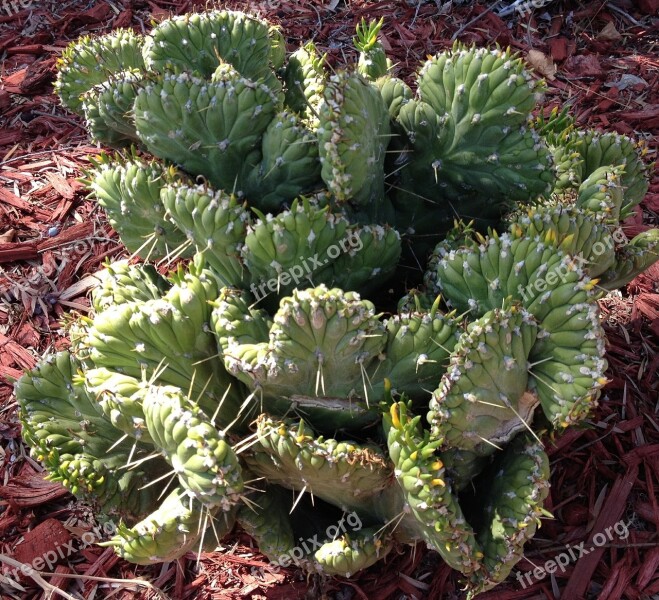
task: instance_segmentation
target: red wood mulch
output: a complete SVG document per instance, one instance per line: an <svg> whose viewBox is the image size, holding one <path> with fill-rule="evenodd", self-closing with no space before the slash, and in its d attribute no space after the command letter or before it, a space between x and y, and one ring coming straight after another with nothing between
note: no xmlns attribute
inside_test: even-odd
<svg viewBox="0 0 659 600"><path fill-rule="evenodd" d="M86 310L86 277L107 258L123 255L115 234L76 180L96 149L89 146L78 119L60 108L50 89L57 55L68 41L86 32L105 32L117 26L148 28L150 20L189 10L193 2L157 0L61 0L18 0L0 5L0 268L0 381L16 377L49 349L66 347L59 320L71 309ZM610 382L588 427L573 430L548 444L553 468L551 495L546 505L556 518L546 520L508 582L481 596L484 600L578 599L631 600L659 597L659 424L657 371L659 366L659 267L652 269L619 294L601 301L609 343ZM509 45L530 56L549 76L557 68L546 99L549 105L571 104L580 124L606 128L645 139L656 158L659 117L659 62L656 51L659 0L573 2L557 0L524 19L502 19L475 3L441 13L447 2L290 1L286 2L227 2L224 6L255 10L282 25L292 48L311 37L337 64L351 56L344 56L358 19L385 16L382 40L402 77L408 76L425 56L450 45L456 31L463 42ZM28 563L48 550L61 550L47 570L59 574L49 582L77 597L110 597L110 586L89 577L147 578L165 594L120 584L115 598L304 598L462 598L457 577L432 553L406 551L348 581L317 582L292 571L274 574L246 536L238 533L228 539L225 552L204 555L197 570L192 557L167 566L136 567L95 546L79 549L94 519L59 486L43 482L40 466L31 459L21 441L10 385L0 383L0 554ZM0 597L28 599L45 596L33 581L1 565ZM659 223L659 177L655 174L641 214L626 225L630 233ZM565 566L539 580L532 572L555 557ZM84 579L65 578L73 572Z"/></svg>

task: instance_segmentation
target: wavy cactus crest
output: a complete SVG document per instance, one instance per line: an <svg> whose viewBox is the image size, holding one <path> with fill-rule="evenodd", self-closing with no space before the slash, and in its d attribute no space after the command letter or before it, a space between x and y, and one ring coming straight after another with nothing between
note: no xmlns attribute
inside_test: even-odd
<svg viewBox="0 0 659 600"><path fill-rule="evenodd" d="M190 551L210 550L238 521L271 560L296 565L314 574L349 576L406 545L425 544L461 573L469 598L506 579L539 525L548 491L549 465L539 433L582 423L596 404L606 380L605 341L596 300L609 290L625 284L659 258L659 229L648 230L628 240L621 222L635 210L647 188L643 151L623 135L578 130L566 110L532 119L541 86L511 50L456 47L428 59L409 86L396 76L377 37L381 23L360 23L355 40L358 63L333 71L311 41L287 56L283 35L261 19L227 10L168 18L142 37L126 31L73 43L63 54L56 87L64 105L83 113L93 138L116 147L139 142L122 156L103 155L87 173L87 183L129 250L140 257L173 259L196 250L191 263L163 276L167 266L119 262L106 266L92 295L93 313L71 325L72 351L46 357L15 384L25 439L51 475L97 509L122 519L116 535L104 544L140 565L173 560Z"/></svg>

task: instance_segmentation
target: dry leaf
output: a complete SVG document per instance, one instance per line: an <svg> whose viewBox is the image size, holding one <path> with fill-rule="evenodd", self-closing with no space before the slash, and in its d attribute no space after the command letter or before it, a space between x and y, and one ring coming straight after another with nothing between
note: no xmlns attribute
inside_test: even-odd
<svg viewBox="0 0 659 600"><path fill-rule="evenodd" d="M613 22L609 22L596 37L600 40L611 41L616 41L622 39L622 35L617 31Z"/></svg>
<svg viewBox="0 0 659 600"><path fill-rule="evenodd" d="M558 69L552 59L542 52L538 50L532 49L527 53L527 62L536 70L550 80L555 79L555 75Z"/></svg>

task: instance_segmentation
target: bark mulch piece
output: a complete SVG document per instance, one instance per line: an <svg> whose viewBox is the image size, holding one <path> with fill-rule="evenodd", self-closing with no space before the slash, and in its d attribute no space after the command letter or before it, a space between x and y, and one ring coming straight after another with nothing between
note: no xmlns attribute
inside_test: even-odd
<svg viewBox="0 0 659 600"><path fill-rule="evenodd" d="M222 552L188 555L175 563L141 568L119 559L112 550L84 543L94 526L94 515L57 484L48 483L22 442L10 383L48 351L68 347L62 320L72 311L87 312L90 277L107 258L120 258L126 254L101 211L88 199L79 178L99 148L90 145L79 119L61 108L51 90L57 56L70 40L124 26L143 31L154 21L207 4L190 0L35 0L18 3L20 11L0 6L0 266L0 553L29 562L57 544L75 544L75 551L59 561L49 582L79 598L106 597L114 584L118 599L166 597L128 581L136 577L148 580L170 598L259 599L334 598L380 600L400 598L463 599L459 577L432 552L406 548L349 580L320 581L292 569L274 570L240 531L224 540ZM657 411L659 356L659 266L654 267L623 290L600 301L608 341L609 383L589 424L546 441L552 464L552 486L546 507L555 519L546 519L507 582L480 596L484 600L578 599L637 600L659 597L659 418ZM424 57L451 46L455 37L465 43L510 45L542 68L549 82L545 100L547 107L570 105L580 126L602 127L645 140L651 159L656 159L659 116L659 60L656 55L657 0L584 2L557 0L522 17L499 18L489 3L468 2L455 7L444 1L290 0L286 2L228 0L223 7L255 11L281 25L292 50L311 38L335 67L354 58L351 41L358 20L383 18L382 43L396 64L395 74L409 81ZM659 223L659 177L654 170L649 191L636 218L624 225L628 236ZM21 590L0 577L0 598L42 598L42 590L29 578L20 579ZM124 584L103 583L89 577L124 578Z"/></svg>

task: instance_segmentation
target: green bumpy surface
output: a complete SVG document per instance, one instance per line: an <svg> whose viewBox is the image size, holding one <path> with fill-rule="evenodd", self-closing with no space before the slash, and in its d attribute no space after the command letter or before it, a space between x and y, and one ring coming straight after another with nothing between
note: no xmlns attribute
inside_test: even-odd
<svg viewBox="0 0 659 600"><path fill-rule="evenodd" d="M119 29L110 34L95 38L85 36L67 47L57 62L58 71L55 83L55 89L62 103L69 109L82 115L83 102L82 97L84 93L92 89L95 85L102 84L110 75L130 69L143 70L145 66L142 54L143 38L129 30Z"/></svg>
<svg viewBox="0 0 659 600"><path fill-rule="evenodd" d="M287 111L282 111L275 116L264 132L260 151L262 159L254 166L250 164L250 169L242 178L244 182L244 193L254 207L265 212L275 212L302 194L313 191L319 184L321 168L317 138L303 123L298 116Z"/></svg>
<svg viewBox="0 0 659 600"><path fill-rule="evenodd" d="M97 314L114 305L135 301L155 300L165 294L172 284L166 278L162 277L152 265L131 265L127 260L120 260L107 265L104 269L94 274L100 283L92 290L92 306Z"/></svg>
<svg viewBox="0 0 659 600"><path fill-rule="evenodd" d="M247 461L251 471L280 486L298 491L304 491L337 506L346 512L370 506L374 500L389 484L391 470L386 458L376 445L361 445L355 442L315 437L314 432L303 422L278 421L262 416L257 423L258 449Z"/></svg>
<svg viewBox="0 0 659 600"><path fill-rule="evenodd" d="M87 172L88 186L94 193L99 203L106 211L111 225L119 234L123 243L130 252L147 260L181 255L188 256L186 238L172 223L165 218L165 209L160 199L160 190L167 182L178 178L175 170L166 167L157 161L146 161L135 157L124 159L117 157L113 159L106 155L102 155L93 164L93 169Z"/></svg>
<svg viewBox="0 0 659 600"><path fill-rule="evenodd" d="M178 74L166 74L153 83L148 83L139 90L134 106L137 134L150 152L179 165L188 172L205 176L213 185L228 192L241 191L242 182L237 179L250 153L257 147L270 122L277 112L278 98L266 85L245 78L236 71L221 65L214 74L212 82L186 72Z"/></svg>
<svg viewBox="0 0 659 600"><path fill-rule="evenodd" d="M328 77L325 68L326 55L319 56L316 47L313 42L309 42L290 55L285 68L284 78L286 90L285 95L285 104L300 115L308 125L311 130L316 130L319 123L318 118Z"/></svg>
<svg viewBox="0 0 659 600"><path fill-rule="evenodd" d="M163 187L160 192L160 198L170 218L194 245L199 252L204 252L205 259L223 285L238 286L248 281L248 274L245 269L240 255L251 216L241 202L233 195L229 195L221 191L216 192L204 185L194 186L183 183L173 183Z"/></svg>
<svg viewBox="0 0 659 600"><path fill-rule="evenodd" d="M107 514L133 519L154 507L160 489L154 487L142 489L152 475L156 477L166 471L162 460L151 461L147 469L138 462L150 453L149 446L129 440L118 441L117 430L104 418L92 395L75 380L81 364L66 351L47 356L36 368L24 375L16 385L16 392L21 401L21 418L24 438L47 467L50 480L57 481ZM129 471L124 469L133 460L137 466Z"/></svg>
<svg viewBox="0 0 659 600"><path fill-rule="evenodd" d="M361 529L357 534L345 534L340 538L324 544L314 555L318 570L327 575L336 575L344 577L350 577L355 573L371 566L387 555L391 548L390 540L384 540L376 528Z"/></svg>
<svg viewBox="0 0 659 600"><path fill-rule="evenodd" d="M320 286L304 291L294 290L292 297L284 298L271 323L263 311L251 311L238 295L226 295L213 312L213 328L217 336L227 370L252 388L263 409L282 416L292 409L312 424L328 431L344 427L355 428L377 418L378 412L368 401L369 395L366 367L381 352L386 342L385 331L370 302L361 300L358 294ZM236 325L236 315L244 323Z"/></svg>
<svg viewBox="0 0 659 600"><path fill-rule="evenodd" d="M433 260L427 278L429 285L436 285L456 308L480 315L501 305L508 297L518 300L537 322L539 331L529 357L533 383L530 387L537 392L546 416L556 426L565 426L583 419L595 403L605 382L604 335L599 321L594 289L597 281L590 279L576 261L553 245L555 237L552 229L544 235L547 242L527 237L513 228L512 234L493 235L479 245L450 251L442 247Z"/></svg>
<svg viewBox="0 0 659 600"><path fill-rule="evenodd" d="M154 445L170 463L178 477L180 484L190 495L209 509L219 506L222 511L229 512L239 501L244 485L240 466L234 452L225 439L225 433L217 429L207 415L194 403L184 396L179 388L173 387L153 386L147 390L143 400L144 422Z"/></svg>
<svg viewBox="0 0 659 600"><path fill-rule="evenodd" d="M241 75L254 81L263 80L271 81L270 59L279 60L277 56L280 51L276 47L272 48L270 26L264 21L240 12L223 10L177 16L166 20L153 29L144 46L144 56L147 67L158 72L174 71L183 72L196 72L205 77L210 77L220 64L227 63L233 66Z"/></svg>
<svg viewBox="0 0 659 600"><path fill-rule="evenodd" d="M492 475L485 510L487 525L480 530L476 539L484 551L483 569L471 578L472 588L470 592L471 597L503 581L509 574L513 566L522 558L524 544L532 538L540 524L540 518L543 514L542 505L549 492L549 460L541 444L525 436L519 436L506 450L504 454L492 465Z"/></svg>
<svg viewBox="0 0 659 600"><path fill-rule="evenodd" d="M447 564L465 574L470 574L479 568L482 552L478 551L473 531L466 520L456 498L452 493L450 482L446 481L444 463L435 455L443 440L431 439L428 432L421 429L421 416L411 417L408 413L408 407L403 401L391 405L390 414L385 414L383 419L390 458L396 467L396 478L404 494L405 510L411 512L415 520L418 534L430 547L438 551Z"/></svg>
<svg viewBox="0 0 659 600"><path fill-rule="evenodd" d="M518 306L489 311L481 318L471 322L460 338L452 353L448 370L430 401L428 419L433 437L444 440L444 447L457 448L486 456L505 445L519 432L529 428L538 399L528 391L528 359L539 330L534 318Z"/></svg>
<svg viewBox="0 0 659 600"><path fill-rule="evenodd" d="M103 143L113 147L122 147L131 145L139 142L132 115L133 104L143 77L139 71L122 71L109 77L106 81L93 87L82 96L82 109L84 113L86 125L93 141Z"/></svg>
<svg viewBox="0 0 659 600"><path fill-rule="evenodd" d="M456 47L453 51L430 59L423 65L418 78L418 98L401 107L397 120L407 134L413 152L402 171L402 188L407 191L397 202L418 205L422 198L451 218L456 214L465 218L499 219L501 210L516 200L525 201L550 190L553 180L551 156L545 144L527 121L529 112L535 104L535 93L538 88L526 70L521 59L501 50L469 49ZM433 207L424 205L426 210L420 210L419 218ZM483 193L489 197L487 204L481 201Z"/></svg>
<svg viewBox="0 0 659 600"><path fill-rule="evenodd" d="M163 501L160 507L134 526L130 528L123 524L119 526L117 534L108 542L100 545L112 546L120 557L133 563L145 565L176 560L189 551L195 550L202 551L203 537L216 535L219 539L231 530L235 521L235 515L228 516L222 515L215 521L214 514L197 501L187 496L186 491L181 488L175 488Z"/></svg>
<svg viewBox="0 0 659 600"><path fill-rule="evenodd" d="M324 101L321 105L319 113L320 122L318 130L320 155L323 179L339 203L349 202L363 210L376 222L383 217L384 173L383 166L390 133L390 124L388 111L379 92L359 75L343 70L330 77L324 91Z"/></svg>

